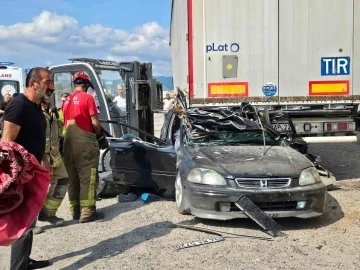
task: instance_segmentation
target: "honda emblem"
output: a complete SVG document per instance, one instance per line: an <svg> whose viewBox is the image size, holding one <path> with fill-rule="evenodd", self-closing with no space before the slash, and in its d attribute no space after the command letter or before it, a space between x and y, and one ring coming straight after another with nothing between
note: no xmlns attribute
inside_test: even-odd
<svg viewBox="0 0 360 270"><path fill-rule="evenodd" d="M267 180L260 180L260 187L267 187Z"/></svg>

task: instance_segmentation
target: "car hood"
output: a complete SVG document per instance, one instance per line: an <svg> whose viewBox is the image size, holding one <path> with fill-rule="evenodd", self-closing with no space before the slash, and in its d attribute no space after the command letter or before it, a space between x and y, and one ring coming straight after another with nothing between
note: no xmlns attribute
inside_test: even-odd
<svg viewBox="0 0 360 270"><path fill-rule="evenodd" d="M303 155L290 147L282 146L266 146L264 155L264 146L187 146L186 149L190 155L195 167L205 168L214 170L226 177L298 177L303 169L313 166L311 162Z"/></svg>

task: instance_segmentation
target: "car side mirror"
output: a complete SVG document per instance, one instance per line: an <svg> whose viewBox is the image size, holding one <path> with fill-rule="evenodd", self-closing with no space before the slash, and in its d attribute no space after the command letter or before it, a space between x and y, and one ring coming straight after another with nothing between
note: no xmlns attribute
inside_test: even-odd
<svg viewBox="0 0 360 270"><path fill-rule="evenodd" d="M301 138L295 138L290 141L290 146L294 149L303 154L308 154L308 143Z"/></svg>

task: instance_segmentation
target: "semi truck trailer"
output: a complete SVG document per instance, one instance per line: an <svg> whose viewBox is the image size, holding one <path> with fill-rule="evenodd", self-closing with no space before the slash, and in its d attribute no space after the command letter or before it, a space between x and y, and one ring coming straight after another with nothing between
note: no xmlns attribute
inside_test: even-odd
<svg viewBox="0 0 360 270"><path fill-rule="evenodd" d="M172 0L170 40L174 86L187 91L189 107L217 106L236 106L243 102L249 102L259 110L267 110L270 116L280 113L285 113L290 117L298 134L311 143L356 142L356 118L360 101L360 1L353 0L204 0ZM278 121L272 123L273 127L280 132L287 132L290 127L289 123Z"/></svg>

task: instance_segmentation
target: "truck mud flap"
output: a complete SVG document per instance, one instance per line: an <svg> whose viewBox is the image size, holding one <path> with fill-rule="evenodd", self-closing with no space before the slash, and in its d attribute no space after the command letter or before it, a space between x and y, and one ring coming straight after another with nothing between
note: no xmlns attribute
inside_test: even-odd
<svg viewBox="0 0 360 270"><path fill-rule="evenodd" d="M285 234L281 232L281 226L265 213L248 198L244 195L241 195L235 204L242 212L254 221L261 227L263 228L265 232L273 237L282 236Z"/></svg>

